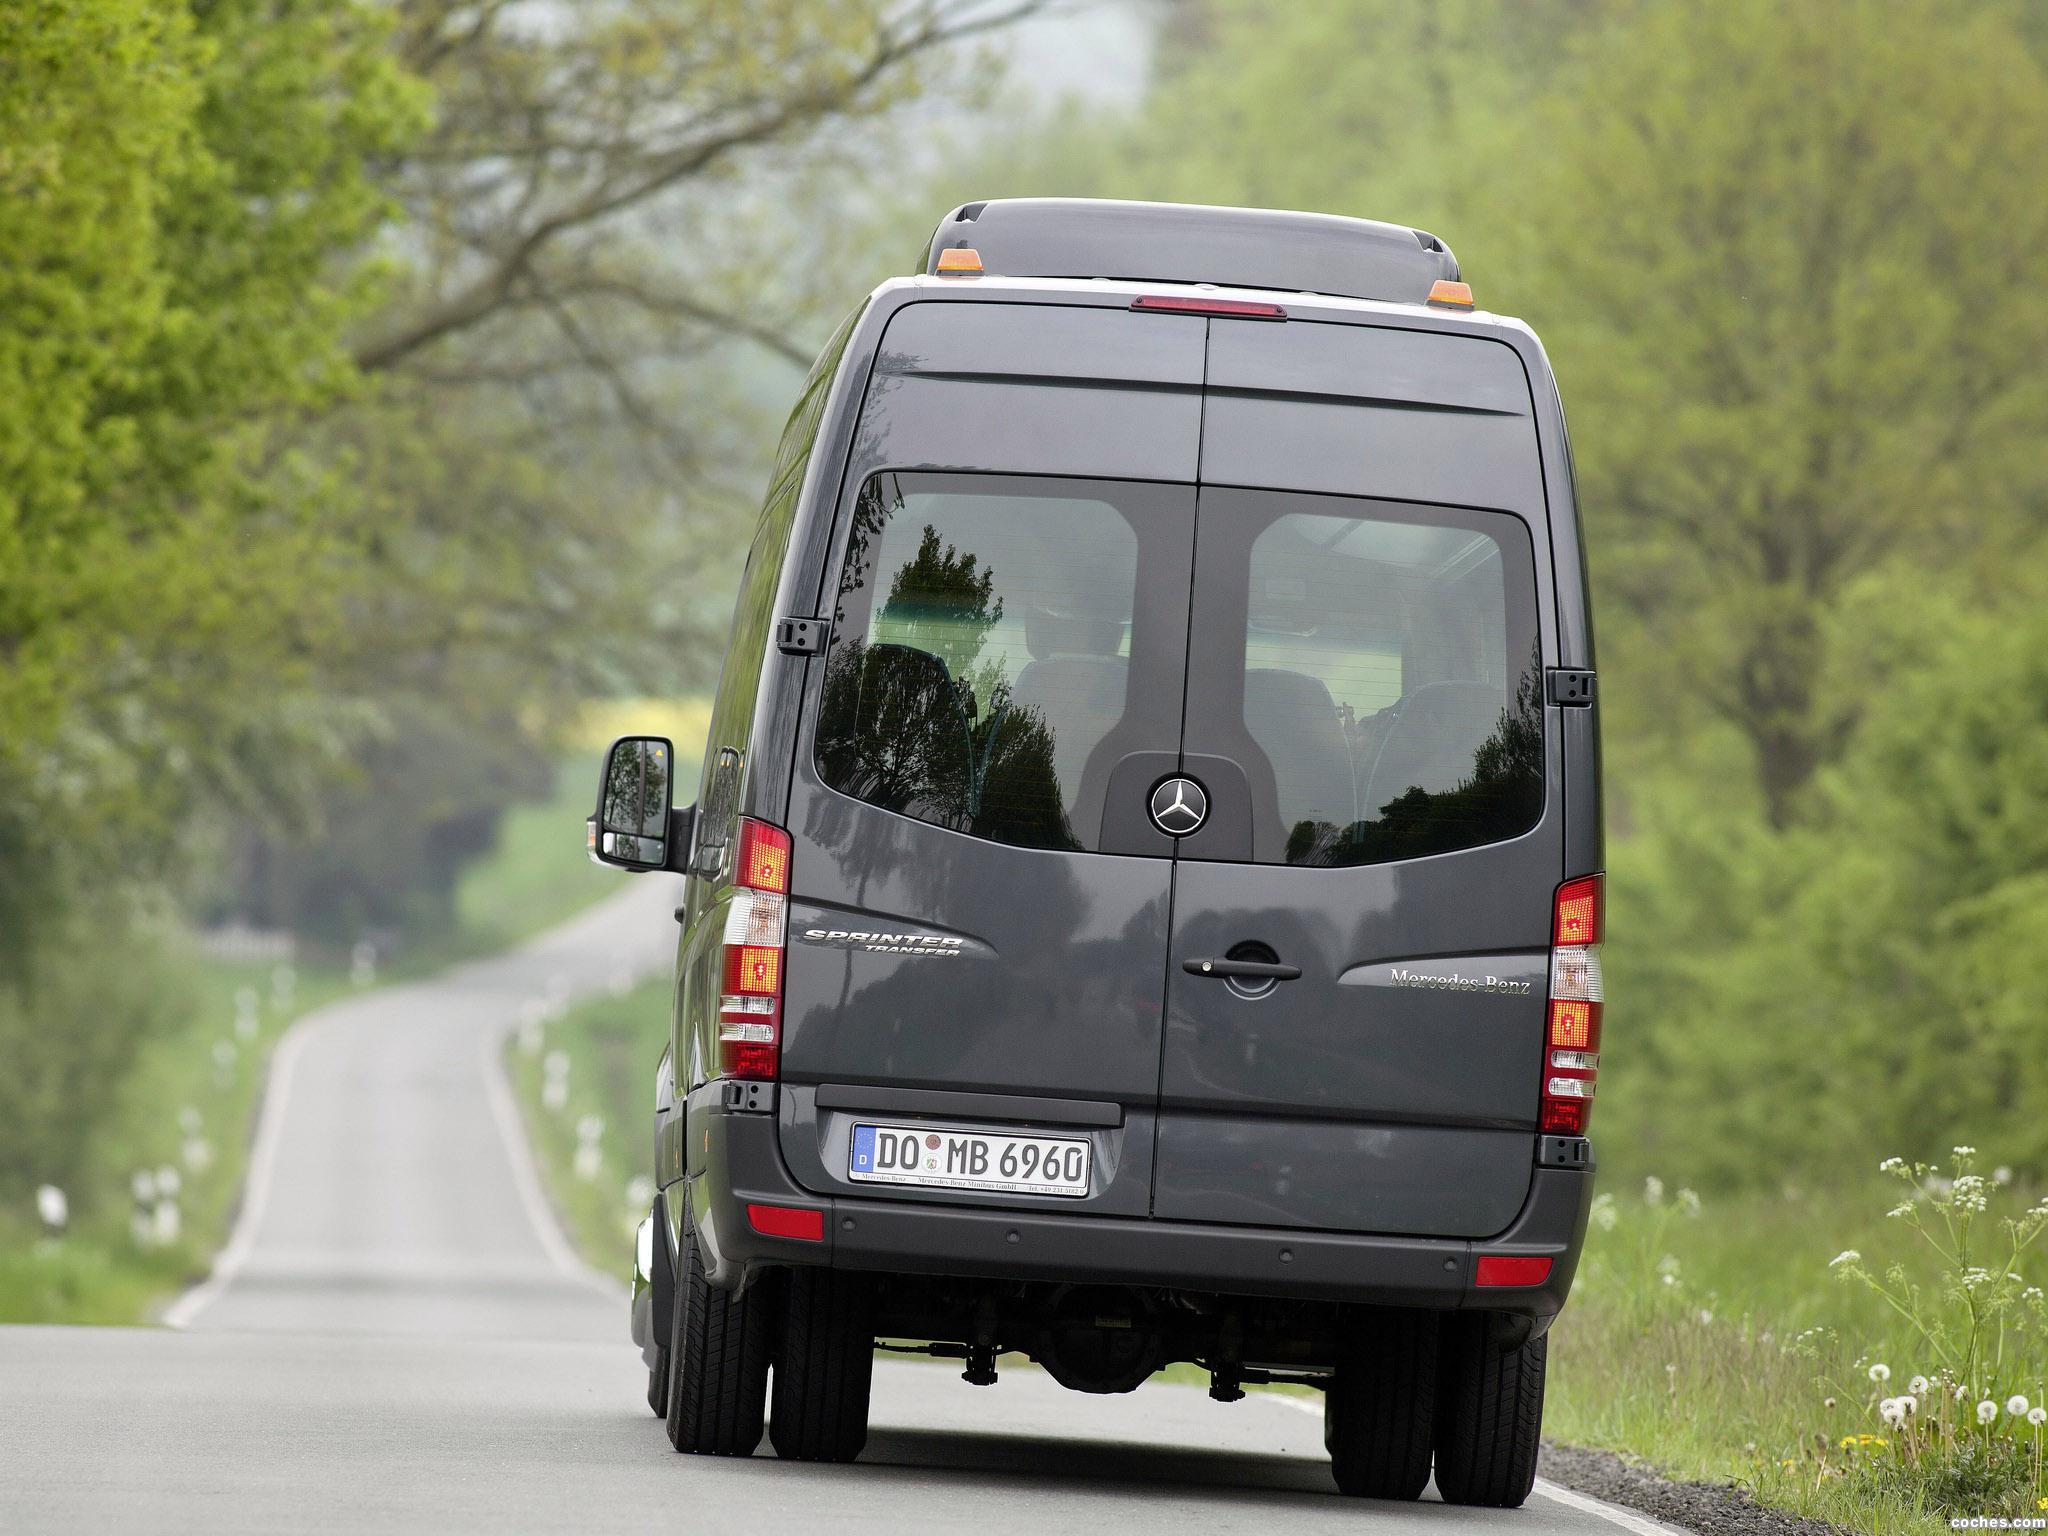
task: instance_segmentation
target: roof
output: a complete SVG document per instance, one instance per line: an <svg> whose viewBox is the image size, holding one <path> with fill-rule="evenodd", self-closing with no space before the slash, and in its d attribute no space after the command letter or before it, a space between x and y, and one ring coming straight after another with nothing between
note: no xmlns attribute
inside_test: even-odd
<svg viewBox="0 0 2048 1536"><path fill-rule="evenodd" d="M963 204L941 219L928 249L923 271L935 274L941 249L973 247L988 273L1019 277L1090 278L1198 283L1416 304L1426 301L1433 282L1460 276L1456 258L1438 237L1406 226L1316 213L1165 203L1050 198L996 200Z"/></svg>

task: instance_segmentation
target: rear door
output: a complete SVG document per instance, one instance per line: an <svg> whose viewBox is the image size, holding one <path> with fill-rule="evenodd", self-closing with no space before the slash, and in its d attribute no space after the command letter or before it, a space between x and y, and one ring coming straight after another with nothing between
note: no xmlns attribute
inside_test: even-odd
<svg viewBox="0 0 2048 1536"><path fill-rule="evenodd" d="M1472 338L1339 327L1213 326L1182 765L1211 805L1208 822L1178 846L1153 1206L1159 1217L1478 1237L1504 1230L1521 1206L1531 1177L1545 999L1549 904L1563 861L1555 731L1547 730L1542 692L1548 557L1529 393L1511 349ZM1243 961L1269 972L1230 974Z"/></svg>
<svg viewBox="0 0 2048 1536"><path fill-rule="evenodd" d="M1172 876L1172 842L1143 821L1144 786L1178 761L1193 543L1203 324L1099 310L931 302L899 312L886 335L853 453L824 600L832 621L828 654L811 666L790 801L792 891L781 1063L782 1146L795 1177L820 1193L877 1193L848 1175L857 1125L904 1124L936 1138L950 1125L1089 1139L1090 1185L1081 1197L890 1186L892 1199L1039 1203L1139 1215L1149 1206Z"/></svg>

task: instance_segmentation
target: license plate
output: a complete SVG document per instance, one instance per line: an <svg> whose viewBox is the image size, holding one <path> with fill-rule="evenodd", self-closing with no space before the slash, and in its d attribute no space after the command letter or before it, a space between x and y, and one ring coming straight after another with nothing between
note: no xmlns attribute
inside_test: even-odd
<svg viewBox="0 0 2048 1536"><path fill-rule="evenodd" d="M863 1123L853 1126L848 1174L851 1181L1075 1197L1087 1195L1092 1145L1085 1139Z"/></svg>

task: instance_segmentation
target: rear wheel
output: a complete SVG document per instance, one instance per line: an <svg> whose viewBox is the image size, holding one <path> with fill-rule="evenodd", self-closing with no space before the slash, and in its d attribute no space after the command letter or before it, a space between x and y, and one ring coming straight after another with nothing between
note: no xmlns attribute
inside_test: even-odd
<svg viewBox="0 0 2048 1536"><path fill-rule="evenodd" d="M757 1287L741 1295L711 1287L706 1279L692 1228L685 1226L677 1268L667 1374L666 1422L670 1440L679 1452L739 1456L750 1455L760 1440L764 1422L772 1308Z"/></svg>
<svg viewBox="0 0 2048 1536"><path fill-rule="evenodd" d="M1532 1490L1539 1451L1548 1339L1540 1337L1504 1350L1483 1316L1454 1317L1444 1330L1435 1439L1436 1477L1440 1495L1449 1503L1508 1508L1520 1506Z"/></svg>
<svg viewBox="0 0 2048 1536"><path fill-rule="evenodd" d="M1337 1485L1346 1495L1391 1500L1417 1499L1429 1482L1438 1357L1438 1319L1434 1312L1363 1313L1349 1323L1326 1400L1325 1439Z"/></svg>
<svg viewBox="0 0 2048 1536"><path fill-rule="evenodd" d="M841 1462L854 1460L864 1446L867 1433L874 1344L871 1285L866 1275L803 1267L789 1273L781 1348L775 1362L770 1437L778 1455L788 1459Z"/></svg>

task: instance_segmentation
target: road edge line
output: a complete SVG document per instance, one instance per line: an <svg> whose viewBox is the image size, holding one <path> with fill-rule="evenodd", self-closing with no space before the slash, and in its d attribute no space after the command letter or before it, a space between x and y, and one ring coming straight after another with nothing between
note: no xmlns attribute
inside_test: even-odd
<svg viewBox="0 0 2048 1536"><path fill-rule="evenodd" d="M1658 1521L1633 1511L1563 1487L1539 1476L1534 1483L1533 1492L1538 1496L1598 1517L1639 1536L1686 1536L1684 1528ZM1323 1404L1289 1394L1275 1392L1261 1395L1266 1398L1320 1419L1323 1415Z"/></svg>
<svg viewBox="0 0 2048 1536"><path fill-rule="evenodd" d="M158 1321L165 1327L183 1331L237 1278L253 1249L255 1233L267 1208L284 1121L284 1113L298 1056L322 1009L289 1025L271 1051L248 1169L227 1244L217 1254L206 1278L177 1297L165 1308Z"/></svg>
<svg viewBox="0 0 2048 1536"><path fill-rule="evenodd" d="M510 1029L485 1036L482 1066L490 1111L506 1149L512 1180L534 1232L551 1261L567 1277L587 1285L618 1301L628 1298L630 1288L592 1267L574 1250L541 1183L531 1143L512 1093L503 1057Z"/></svg>

